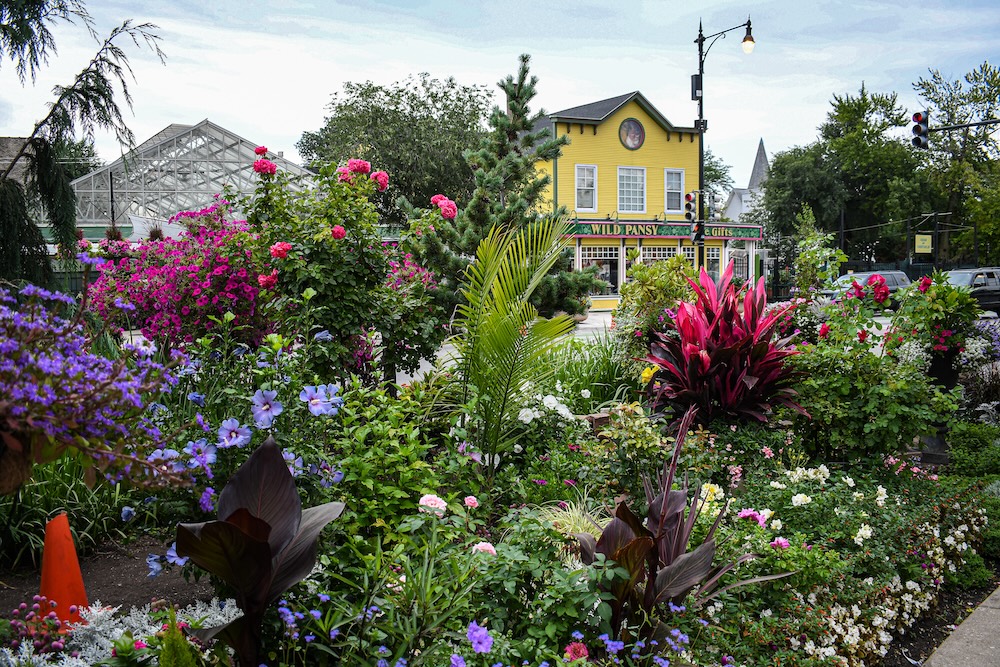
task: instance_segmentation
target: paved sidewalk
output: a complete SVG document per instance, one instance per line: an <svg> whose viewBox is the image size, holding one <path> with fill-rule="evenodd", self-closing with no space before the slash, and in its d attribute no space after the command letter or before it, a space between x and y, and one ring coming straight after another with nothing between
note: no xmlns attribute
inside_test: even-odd
<svg viewBox="0 0 1000 667"><path fill-rule="evenodd" d="M931 655L924 663L922 667L1000 667L1000 588L998 588L968 617L959 626Z"/></svg>

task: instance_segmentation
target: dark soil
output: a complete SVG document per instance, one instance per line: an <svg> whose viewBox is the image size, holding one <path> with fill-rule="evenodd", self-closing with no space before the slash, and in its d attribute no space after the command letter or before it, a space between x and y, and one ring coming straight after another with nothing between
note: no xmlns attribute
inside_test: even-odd
<svg viewBox="0 0 1000 667"><path fill-rule="evenodd" d="M93 605L97 600L104 606L122 606L123 610L142 606L155 600L163 600L180 608L199 600L210 600L214 595L212 586L204 578L198 583L185 581L178 567L169 572L165 569L158 577L150 578L146 558L150 553L165 554L166 545L146 534L126 545L107 543L95 552L79 560L88 600ZM29 568L12 572L0 570L0 616L7 617L12 609L22 602L28 602L38 593L40 584L40 571Z"/></svg>

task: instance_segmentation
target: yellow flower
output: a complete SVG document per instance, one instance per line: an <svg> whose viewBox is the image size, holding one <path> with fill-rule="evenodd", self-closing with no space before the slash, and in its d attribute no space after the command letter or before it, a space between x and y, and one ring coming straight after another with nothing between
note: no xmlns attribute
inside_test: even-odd
<svg viewBox="0 0 1000 667"><path fill-rule="evenodd" d="M653 366L649 366L642 371L641 377L641 381L644 386L649 383L657 371L657 367Z"/></svg>

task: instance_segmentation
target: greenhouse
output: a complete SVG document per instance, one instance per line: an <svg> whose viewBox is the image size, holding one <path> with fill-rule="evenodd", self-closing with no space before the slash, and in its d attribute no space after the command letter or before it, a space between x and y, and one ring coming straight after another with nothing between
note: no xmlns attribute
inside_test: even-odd
<svg viewBox="0 0 1000 667"><path fill-rule="evenodd" d="M151 229L159 228L169 237L174 230L167 220L178 211L201 209L211 204L215 196L225 189L244 194L252 192L258 180L253 171L256 144L206 119L195 125L172 124L144 142L122 158L73 181L72 186L78 197L78 226L86 238L96 240L104 237L106 228L113 223L127 239L138 240L147 238ZM308 175L307 170L281 157L280 153L269 152L266 156L291 176Z"/></svg>

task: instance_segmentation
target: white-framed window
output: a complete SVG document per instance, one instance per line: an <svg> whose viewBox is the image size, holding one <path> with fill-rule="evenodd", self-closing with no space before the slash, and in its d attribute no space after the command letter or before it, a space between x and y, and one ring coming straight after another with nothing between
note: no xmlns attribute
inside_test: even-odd
<svg viewBox="0 0 1000 667"><path fill-rule="evenodd" d="M676 169L664 169L664 186L665 190L664 194L665 210L666 213L681 213L683 205L684 185L684 170Z"/></svg>
<svg viewBox="0 0 1000 667"><path fill-rule="evenodd" d="M693 246L686 246L681 249L686 260L690 263L692 267L695 265L697 248Z"/></svg>
<svg viewBox="0 0 1000 667"><path fill-rule="evenodd" d="M718 247L706 247L705 252L706 270L711 277L716 281L719 280L721 260L721 249Z"/></svg>
<svg viewBox="0 0 1000 667"><path fill-rule="evenodd" d="M642 167L618 167L618 209L619 213L646 213L646 199L645 195L646 185L646 169Z"/></svg>
<svg viewBox="0 0 1000 667"><path fill-rule="evenodd" d="M592 266L598 266L597 277L608 282L608 286L595 294L617 294L620 281L619 271L620 261L620 246L580 246L581 269L586 269Z"/></svg>
<svg viewBox="0 0 1000 667"><path fill-rule="evenodd" d="M643 264L650 265L659 261L664 261L669 259L677 254L678 250L676 246L646 246L644 245L641 250L641 260Z"/></svg>
<svg viewBox="0 0 1000 667"><path fill-rule="evenodd" d="M597 212L597 165L576 165L575 178L575 184L576 191L575 210L579 212Z"/></svg>

